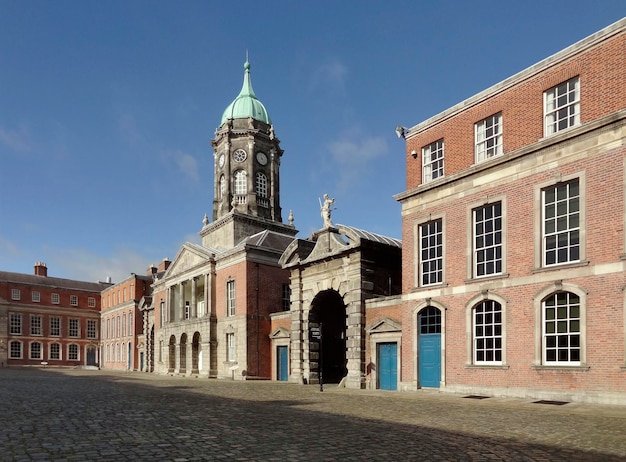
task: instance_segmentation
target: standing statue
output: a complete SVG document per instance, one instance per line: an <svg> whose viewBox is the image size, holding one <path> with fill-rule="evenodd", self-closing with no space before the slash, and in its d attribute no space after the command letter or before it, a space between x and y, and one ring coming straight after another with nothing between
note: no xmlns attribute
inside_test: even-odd
<svg viewBox="0 0 626 462"><path fill-rule="evenodd" d="M334 227L334 226L331 220L331 207L334 203L335 199L329 197L328 194L324 194L324 202L320 201L321 211L321 215L323 219L324 223L324 228L330 228Z"/></svg>

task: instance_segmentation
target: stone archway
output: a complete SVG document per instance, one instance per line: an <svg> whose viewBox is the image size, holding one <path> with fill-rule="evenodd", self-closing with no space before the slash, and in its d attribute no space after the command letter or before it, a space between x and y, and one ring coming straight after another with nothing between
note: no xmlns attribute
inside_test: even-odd
<svg viewBox="0 0 626 462"><path fill-rule="evenodd" d="M192 342L191 361L192 359L191 372L193 374L198 374L201 367L201 337L199 332L195 332L192 338Z"/></svg>
<svg viewBox="0 0 626 462"><path fill-rule="evenodd" d="M315 338L310 338L311 360L311 371L319 374L320 370L319 363L321 362L322 379L324 383L339 383L347 374L346 337L346 307L340 294L334 290L330 289L318 293L312 301L309 313L309 326L313 328L322 326L321 331L322 337L321 341ZM320 359L320 342L322 346ZM317 355L312 354L317 351Z"/></svg>
<svg viewBox="0 0 626 462"><path fill-rule="evenodd" d="M184 333L181 335L179 349L180 349L179 370L179 374L186 374L187 352L187 335L188 334Z"/></svg>
<svg viewBox="0 0 626 462"><path fill-rule="evenodd" d="M176 364L176 339L174 335L172 335L169 340L168 359L168 372L172 374L175 370Z"/></svg>

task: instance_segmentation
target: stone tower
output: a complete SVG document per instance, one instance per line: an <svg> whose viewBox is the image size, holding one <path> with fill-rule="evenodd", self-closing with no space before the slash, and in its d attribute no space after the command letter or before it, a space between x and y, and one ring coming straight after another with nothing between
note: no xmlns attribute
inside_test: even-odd
<svg viewBox="0 0 626 462"><path fill-rule="evenodd" d="M244 238L265 230L270 230L293 236L297 233L293 225L282 223L282 213L280 203L280 162L283 152L266 108L256 96L252 88L249 63L246 59L244 66L244 79L242 88L239 94L223 113L220 125L211 141L214 157L214 193L212 223L205 216L204 227L200 233L204 247L219 249L228 249L233 247Z"/></svg>

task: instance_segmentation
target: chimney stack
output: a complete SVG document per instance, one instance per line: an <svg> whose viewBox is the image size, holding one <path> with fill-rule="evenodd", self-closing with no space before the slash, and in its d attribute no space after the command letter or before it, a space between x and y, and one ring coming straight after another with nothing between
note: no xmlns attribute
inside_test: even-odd
<svg viewBox="0 0 626 462"><path fill-rule="evenodd" d="M158 270L159 272L166 271L169 267L171 263L171 261L167 257L163 259L163 260L159 265Z"/></svg>
<svg viewBox="0 0 626 462"><path fill-rule="evenodd" d="M153 265L155 264L151 264L149 268L147 269L147 273L145 273L149 276L154 276L157 272L158 270L156 266Z"/></svg>
<svg viewBox="0 0 626 462"><path fill-rule="evenodd" d="M36 262L34 266L34 274L38 276L48 277L47 276L47 268L46 263L39 261L41 262Z"/></svg>

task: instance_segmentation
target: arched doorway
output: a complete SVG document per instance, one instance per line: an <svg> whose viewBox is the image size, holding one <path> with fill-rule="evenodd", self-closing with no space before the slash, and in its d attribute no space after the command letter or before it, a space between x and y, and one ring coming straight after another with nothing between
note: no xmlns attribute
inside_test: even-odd
<svg viewBox="0 0 626 462"><path fill-rule="evenodd" d="M181 335L180 344L180 352L179 369L179 373L184 374L186 373L186 363L187 335L188 334L184 333Z"/></svg>
<svg viewBox="0 0 626 462"><path fill-rule="evenodd" d="M418 314L419 359L418 357L419 371L419 383L421 387L439 387L441 379L441 311L435 307L431 306L426 306Z"/></svg>
<svg viewBox="0 0 626 462"><path fill-rule="evenodd" d="M200 348L201 337L199 332L195 332L192 339L192 367L191 374L198 374L201 367L201 346Z"/></svg>
<svg viewBox="0 0 626 462"><path fill-rule="evenodd" d="M175 369L176 363L176 339L174 335L172 335L169 340L168 361L169 365L168 372L173 373Z"/></svg>
<svg viewBox="0 0 626 462"><path fill-rule="evenodd" d="M342 298L335 290L326 290L317 294L313 300L309 314L309 326L316 329L322 324L321 335L321 341L311 336L310 351L319 351L319 345L322 345L321 354L317 362L311 362L311 372L319 372L319 361L322 365L322 379L324 383L338 383L347 375L346 358L346 308Z"/></svg>

